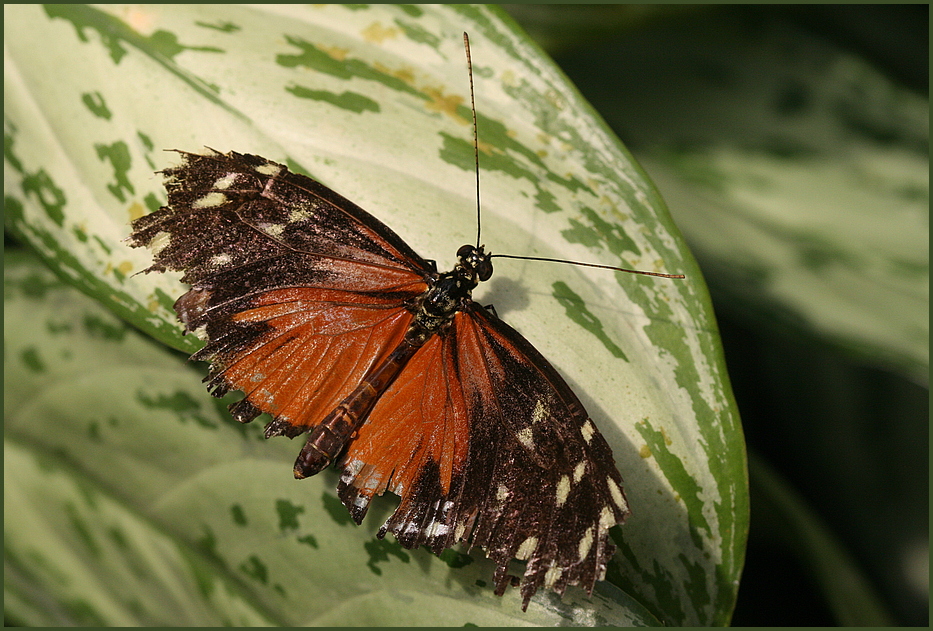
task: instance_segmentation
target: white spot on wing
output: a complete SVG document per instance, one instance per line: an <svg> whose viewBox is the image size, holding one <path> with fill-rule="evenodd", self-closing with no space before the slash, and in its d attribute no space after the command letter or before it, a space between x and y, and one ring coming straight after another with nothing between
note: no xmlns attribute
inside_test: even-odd
<svg viewBox="0 0 933 631"><path fill-rule="evenodd" d="M603 507L600 513L599 524L601 529L606 529L610 528L616 524L616 519L614 514L609 507Z"/></svg>
<svg viewBox="0 0 933 631"><path fill-rule="evenodd" d="M564 474L560 479L557 485L556 496L556 502L558 507L563 505L566 501L571 489L570 478Z"/></svg>
<svg viewBox="0 0 933 631"><path fill-rule="evenodd" d="M547 408L541 400L537 400L535 408L532 414L532 423L538 423L546 417L547 413Z"/></svg>
<svg viewBox="0 0 933 631"><path fill-rule="evenodd" d="M270 176L274 176L278 174L283 169L280 165L269 162L255 167L255 171L261 174Z"/></svg>
<svg viewBox="0 0 933 631"><path fill-rule="evenodd" d="M585 442L589 444L595 432L595 428L591 421L588 418L581 427L581 433Z"/></svg>
<svg viewBox="0 0 933 631"><path fill-rule="evenodd" d="M223 193L215 192L211 192L192 202L192 208L196 209L205 208L213 208L226 203L227 198Z"/></svg>
<svg viewBox="0 0 933 631"><path fill-rule="evenodd" d="M456 524L455 533L455 540L460 541L462 538L466 528L466 524L463 522Z"/></svg>
<svg viewBox="0 0 933 631"><path fill-rule="evenodd" d="M506 486L500 485L497 490L496 499L500 502L504 502L510 496L510 492Z"/></svg>
<svg viewBox="0 0 933 631"><path fill-rule="evenodd" d="M518 432L516 436L520 443L525 447L531 451L534 447L534 443L533 439L532 430L529 425Z"/></svg>
<svg viewBox="0 0 933 631"><path fill-rule="evenodd" d="M314 217L314 208L311 204L292 209L286 222L291 223L308 220Z"/></svg>
<svg viewBox="0 0 933 631"><path fill-rule="evenodd" d="M229 254L225 253L221 253L212 257L211 261L212 265L219 267L226 265L231 262L232 258Z"/></svg>
<svg viewBox="0 0 933 631"><path fill-rule="evenodd" d="M363 467L364 465L363 460L355 459L346 464L344 467L344 471L341 477L342 482L349 484L353 478L357 476Z"/></svg>
<svg viewBox="0 0 933 631"><path fill-rule="evenodd" d="M576 466L574 470L573 477L573 482L578 483L582 478L585 472L586 468L586 460L581 460Z"/></svg>
<svg viewBox="0 0 933 631"><path fill-rule="evenodd" d="M236 180L239 174L235 172L229 172L224 176L215 181L213 188L220 190L224 190L230 187Z"/></svg>
<svg viewBox="0 0 933 631"><path fill-rule="evenodd" d="M168 246L171 240L171 236L168 232L160 231L152 238L148 246L153 256L159 254L164 248Z"/></svg>
<svg viewBox="0 0 933 631"><path fill-rule="evenodd" d="M528 560L537 546L538 541L537 537L531 536L522 542L515 554L515 558L519 560Z"/></svg>
<svg viewBox="0 0 933 631"><path fill-rule="evenodd" d="M623 494L617 483L610 477L607 477L607 482L613 501L622 511L628 511L628 506Z"/></svg>
<svg viewBox="0 0 933 631"><path fill-rule="evenodd" d="M591 549L594 537L593 534L593 528L591 525L585 532L578 545L578 558L581 562L584 560Z"/></svg>
<svg viewBox="0 0 933 631"><path fill-rule="evenodd" d="M277 238L281 235L284 230L285 226L281 224L269 223L264 223L259 225L260 229L271 236Z"/></svg>
<svg viewBox="0 0 933 631"><path fill-rule="evenodd" d="M446 535L449 531L449 525L443 523L439 521L432 521L425 529L425 535L428 537L441 537Z"/></svg>

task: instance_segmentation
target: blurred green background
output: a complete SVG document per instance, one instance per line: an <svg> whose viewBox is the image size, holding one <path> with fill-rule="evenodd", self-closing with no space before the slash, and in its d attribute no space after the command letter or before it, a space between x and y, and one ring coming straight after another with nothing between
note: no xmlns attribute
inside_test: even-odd
<svg viewBox="0 0 933 631"><path fill-rule="evenodd" d="M625 5L512 5L505 8L548 51L651 175L700 263L712 294L749 448L752 514L749 547L733 625L927 625L929 557L928 382L929 310L928 5L783 5L779 6Z"/></svg>

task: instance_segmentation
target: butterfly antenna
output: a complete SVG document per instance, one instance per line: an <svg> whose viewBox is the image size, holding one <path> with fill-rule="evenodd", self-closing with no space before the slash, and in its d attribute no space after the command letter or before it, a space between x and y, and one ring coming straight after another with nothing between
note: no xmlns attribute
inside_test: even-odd
<svg viewBox="0 0 933 631"><path fill-rule="evenodd" d="M480 189L480 173L478 151L478 139L477 118L475 106L474 84L473 73L468 33L464 32L463 37L470 87L470 95L473 126L477 214L477 234L476 247L480 248L481 226ZM682 279L686 276L679 274L671 274L627 269L613 266L580 262L561 259L497 254L490 254L490 258L507 258L521 260L529 260L551 262L606 269L630 273L659 277L677 279Z"/></svg>
<svg viewBox="0 0 933 631"><path fill-rule="evenodd" d="M480 174L478 154L478 140L477 119L475 106L474 85L472 65L468 33L464 32L463 37L470 87L470 95L473 126L474 146L475 170L476 192L477 218L477 234L476 247L480 248L481 222L480 199Z"/></svg>
<svg viewBox="0 0 933 631"><path fill-rule="evenodd" d="M619 267L606 265L551 258L510 255L504 254L492 254L489 258L503 258L561 263L573 265L605 269L636 274L675 279L684 279L686 275L678 274L671 274L628 269Z"/></svg>

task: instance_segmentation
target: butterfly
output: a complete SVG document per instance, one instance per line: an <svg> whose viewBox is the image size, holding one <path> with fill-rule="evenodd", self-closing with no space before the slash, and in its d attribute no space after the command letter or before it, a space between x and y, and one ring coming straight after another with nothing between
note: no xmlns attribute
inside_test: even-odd
<svg viewBox="0 0 933 631"><path fill-rule="evenodd" d="M266 437L308 435L293 469L297 479L313 476L333 464L341 474L336 492L357 525L363 521L373 497L390 490L401 502L377 534L380 539L390 532L406 549L425 545L437 554L457 544L481 548L495 564L495 593L501 596L510 583L520 584L523 612L542 585L562 595L569 584L592 591L616 549L608 532L631 514L612 452L574 393L554 368L524 337L470 297L473 288L493 275L492 256L480 243L459 247L455 268L441 273L377 218L317 181L257 155L210 151L206 155L179 151L183 163L163 171L169 204L132 222L129 246L150 248L154 261L144 272L180 271L191 288L173 306L184 328L207 342L191 359L211 362L206 386L216 398L238 389L246 396L228 407L234 419L246 423L267 412ZM522 579L508 574L511 560L526 561ZM468 36L464 35L472 98L473 88ZM621 270L680 279L680 275ZM474 106L474 146L479 170Z"/></svg>
<svg viewBox="0 0 933 631"><path fill-rule="evenodd" d="M608 532L630 513L612 452L577 398L555 369L524 337L470 297L472 289L492 275L491 255L481 246L463 245L453 271L440 273L377 218L316 181L256 155L211 152L205 155L182 152L183 164L164 170L169 205L133 221L129 245L150 248L155 263L144 272L180 271L191 288L173 306L185 329L208 342L191 358L212 363L206 382L214 397L239 389L246 397L229 407L234 419L246 423L267 411L272 417L265 429L265 437L309 435L293 469L297 478L312 476L333 463L342 474L336 492L357 525L362 522L373 497L388 490L402 498L399 506L378 532L380 538L390 531L406 549L426 545L436 554L458 543L479 547L496 563L496 594L501 595L510 581L508 566L512 558L527 561L521 585L524 609L542 585L561 594L569 584L593 591L615 549Z"/></svg>

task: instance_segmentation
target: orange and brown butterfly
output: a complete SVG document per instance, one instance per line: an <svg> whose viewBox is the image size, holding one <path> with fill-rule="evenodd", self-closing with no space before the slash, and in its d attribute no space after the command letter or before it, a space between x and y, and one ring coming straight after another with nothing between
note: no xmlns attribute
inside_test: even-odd
<svg viewBox="0 0 933 631"><path fill-rule="evenodd" d="M334 463L341 474L337 493L355 521L360 524L373 497L387 490L401 497L400 505L379 531L380 538L390 531L407 549L425 545L437 554L456 544L481 548L496 564L496 593L501 595L511 579L507 568L512 559L527 561L521 584L523 608L542 585L562 594L569 584L592 590L615 550L608 531L630 514L612 452L573 392L548 361L521 335L471 298L471 290L493 273L489 254L482 247L462 246L454 270L441 274L381 221L318 182L258 156L237 153L201 155L181 152L182 165L164 170L169 205L133 222L129 244L150 247L155 262L146 272L180 271L191 288L174 305L185 330L208 342L193 358L211 362L207 386L215 397L240 389L246 397L229 407L234 418L247 423L266 411L271 417L265 436L309 434L293 470L299 479L315 474Z"/></svg>
<svg viewBox="0 0 933 631"><path fill-rule="evenodd" d="M182 165L164 170L169 205L133 222L129 245L150 247L155 263L144 272L180 271L191 288L174 305L185 329L208 342L192 358L211 362L207 386L215 397L240 389L246 397L229 407L234 418L246 424L265 412L273 417L264 430L266 437L309 435L293 469L297 479L314 475L333 463L342 474L336 492L356 523L361 523L373 497L388 490L400 496L401 503L376 536L391 532L407 549L425 545L437 554L456 544L481 548L496 564L495 593L501 596L512 579L507 570L512 559L527 561L520 584L524 610L542 585L562 594L570 584L592 591L615 551L608 529L623 523L630 512L612 452L573 392L548 361L521 335L471 298L472 289L492 275L491 255L479 244L461 246L452 271L441 273L375 217L318 182L257 155L211 152L205 155L181 152ZM468 36L464 34L472 101L473 89ZM479 204L479 168L474 107L474 144ZM676 279L684 276L608 268Z"/></svg>

